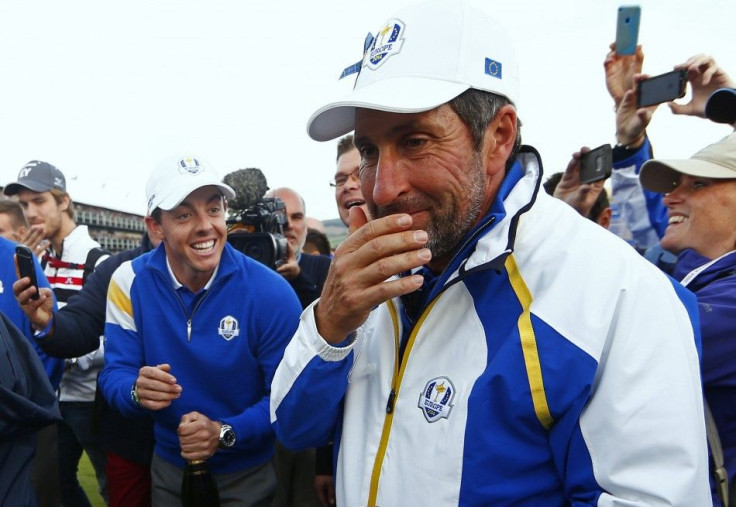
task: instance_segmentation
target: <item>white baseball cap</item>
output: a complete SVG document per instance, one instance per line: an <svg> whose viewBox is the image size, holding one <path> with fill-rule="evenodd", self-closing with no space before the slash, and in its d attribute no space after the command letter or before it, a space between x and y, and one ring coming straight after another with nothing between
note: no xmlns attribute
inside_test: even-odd
<svg viewBox="0 0 736 507"><path fill-rule="evenodd" d="M231 187L223 183L214 169L200 158L193 156L178 156L169 158L161 162L150 175L146 187L146 193L148 201L148 213L151 214L157 207L167 211L176 207L192 192L202 187L211 185L219 188L227 199L235 198L235 192Z"/></svg>
<svg viewBox="0 0 736 507"><path fill-rule="evenodd" d="M307 129L310 137L318 141L331 140L354 130L355 108L362 108L401 113L416 113L431 110L449 101L471 88L491 92L505 97L513 103L517 103L519 83L517 63L510 38L502 26L477 7L462 0L435 0L414 5L400 10L382 26L372 40L368 40L362 63L354 67L359 73L352 93L317 110L308 121Z"/></svg>
<svg viewBox="0 0 736 507"><path fill-rule="evenodd" d="M679 185L680 174L717 179L736 179L736 132L719 141L704 148L695 154L690 159L676 160L650 160L644 163L641 169L639 178L643 187L654 192L665 193L671 192Z"/></svg>

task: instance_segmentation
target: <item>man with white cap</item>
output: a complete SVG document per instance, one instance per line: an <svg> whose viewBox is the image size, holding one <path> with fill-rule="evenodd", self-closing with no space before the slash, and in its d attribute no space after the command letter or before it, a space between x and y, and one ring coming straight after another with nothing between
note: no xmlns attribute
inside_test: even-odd
<svg viewBox="0 0 736 507"><path fill-rule="evenodd" d="M357 207L350 208L350 236L338 247L321 298L305 311L272 384L271 417L279 439L290 448L318 445L334 438L336 495L338 505L705 505L710 501L696 334L689 317L695 300L620 240L540 189L542 174L538 153L520 144L516 110L518 81L514 58L504 31L480 9L466 2L442 0L411 6L395 14L368 44L352 95L319 109L309 121L308 132L316 140L329 140L355 129L355 144L361 154L360 183L372 220Z"/></svg>
<svg viewBox="0 0 736 507"><path fill-rule="evenodd" d="M153 505L181 505L179 497L185 461L207 459L219 487L221 500L236 505L266 505L275 491L275 478L269 463L274 447L274 436L268 417L270 382L285 345L297 325L301 306L283 277L232 248L226 241L226 199L236 195L205 162L196 157L178 157L162 162L150 176L146 190L148 198L147 228L163 244L149 253L119 266L110 283L106 324L107 360L99 381L104 395L113 407L131 417L151 410L154 418L156 447L151 469Z"/></svg>

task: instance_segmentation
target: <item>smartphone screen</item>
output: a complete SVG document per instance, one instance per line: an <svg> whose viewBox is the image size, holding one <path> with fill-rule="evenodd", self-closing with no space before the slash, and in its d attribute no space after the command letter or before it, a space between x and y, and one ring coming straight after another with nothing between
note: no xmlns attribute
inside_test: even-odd
<svg viewBox="0 0 736 507"><path fill-rule="evenodd" d="M640 6L621 6L618 10L615 49L616 53L622 55L632 55L635 53L638 41L638 36L640 20Z"/></svg>
<svg viewBox="0 0 736 507"><path fill-rule="evenodd" d="M677 70L656 76L641 82L638 85L637 106L641 108L665 102L668 102L684 96L687 79L687 74L685 70Z"/></svg>
<svg viewBox="0 0 736 507"><path fill-rule="evenodd" d="M33 260L33 255L31 251L27 246L19 245L15 248L19 272L21 278L27 277L30 278L32 286L36 287L36 291L31 298L35 300L39 298L39 292L36 275L35 266Z"/></svg>
<svg viewBox="0 0 736 507"><path fill-rule="evenodd" d="M580 170L579 174L581 183L589 183L605 179L611 176L612 166L612 149L610 144L604 144L581 155L580 164Z"/></svg>

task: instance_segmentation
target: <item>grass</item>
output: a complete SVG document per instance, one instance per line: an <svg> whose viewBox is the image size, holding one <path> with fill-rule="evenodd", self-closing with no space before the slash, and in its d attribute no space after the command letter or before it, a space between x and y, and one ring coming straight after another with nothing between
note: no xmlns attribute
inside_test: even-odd
<svg viewBox="0 0 736 507"><path fill-rule="evenodd" d="M86 453L83 453L79 463L78 474L78 479L82 487L86 493L93 507L105 507L105 504L101 496L98 491L99 489L98 483L92 466Z"/></svg>

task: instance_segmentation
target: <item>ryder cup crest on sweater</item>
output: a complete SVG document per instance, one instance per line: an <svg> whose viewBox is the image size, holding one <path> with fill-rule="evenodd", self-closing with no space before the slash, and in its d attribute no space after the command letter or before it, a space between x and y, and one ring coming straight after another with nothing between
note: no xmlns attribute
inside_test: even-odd
<svg viewBox="0 0 736 507"><path fill-rule="evenodd" d="M238 321L234 316L228 315L220 320L218 331L218 334L223 337L226 341L230 341L233 338L239 336L239 325Z"/></svg>

